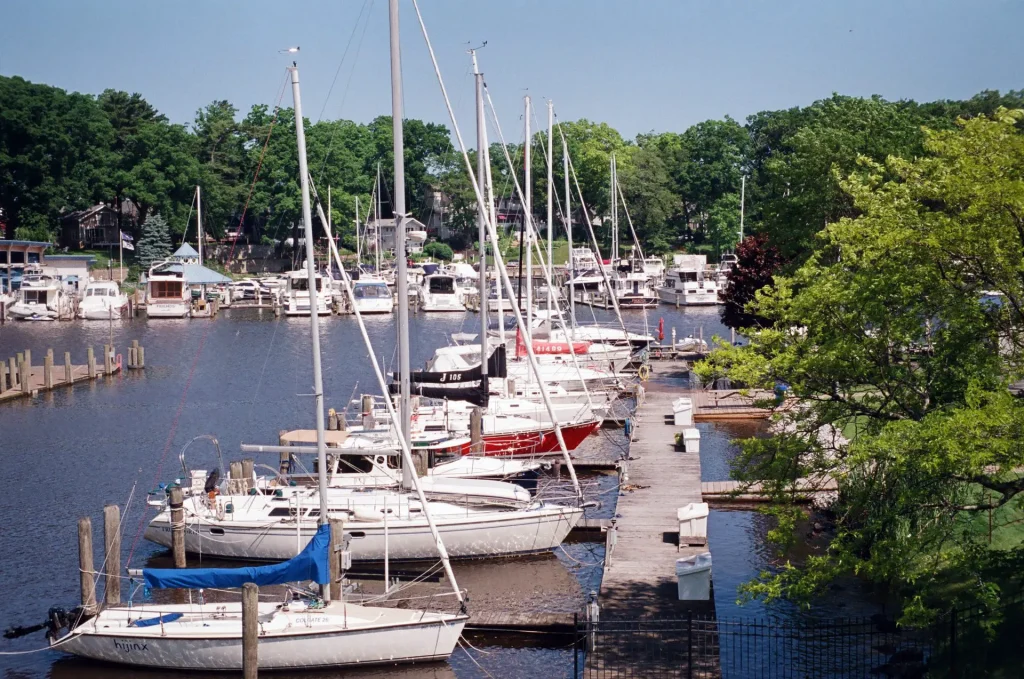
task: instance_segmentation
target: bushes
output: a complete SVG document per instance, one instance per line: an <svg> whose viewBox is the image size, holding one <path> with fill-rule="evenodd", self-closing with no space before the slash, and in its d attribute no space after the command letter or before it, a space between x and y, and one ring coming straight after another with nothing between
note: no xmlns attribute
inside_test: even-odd
<svg viewBox="0 0 1024 679"><path fill-rule="evenodd" d="M454 254L452 248L445 243L437 242L430 242L425 245L423 249L424 254L439 260L446 261L452 261Z"/></svg>

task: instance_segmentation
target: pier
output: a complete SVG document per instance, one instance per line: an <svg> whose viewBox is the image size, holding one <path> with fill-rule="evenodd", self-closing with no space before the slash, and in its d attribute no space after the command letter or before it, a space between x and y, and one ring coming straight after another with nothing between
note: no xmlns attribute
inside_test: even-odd
<svg viewBox="0 0 1024 679"><path fill-rule="evenodd" d="M0 363L0 403L26 397L31 397L43 392L71 386L77 383L117 374L124 368L139 369L144 367L144 349L135 340L129 350L127 366L113 345L104 345L98 358L93 346L86 349L86 364L72 364L71 352L64 352L62 363L56 363L53 350L48 348L41 365L34 365L31 350L26 350Z"/></svg>

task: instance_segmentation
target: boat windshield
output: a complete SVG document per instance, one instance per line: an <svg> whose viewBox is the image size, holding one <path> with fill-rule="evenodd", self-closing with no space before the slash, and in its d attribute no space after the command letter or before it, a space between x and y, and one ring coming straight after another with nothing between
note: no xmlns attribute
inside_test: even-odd
<svg viewBox="0 0 1024 679"><path fill-rule="evenodd" d="M292 278L289 280L291 289L299 291L306 291L309 289L308 284L308 279L304 277L302 278ZM316 287L317 291L322 291L322 279L318 276L316 279Z"/></svg>
<svg viewBox="0 0 1024 679"><path fill-rule="evenodd" d="M391 292L385 283L365 284L359 284L357 283L354 288L354 293L356 298L378 298L385 299L391 297Z"/></svg>
<svg viewBox="0 0 1024 679"><path fill-rule="evenodd" d="M91 297L116 296L116 293L114 289L106 287L100 288L89 288L86 292L86 296Z"/></svg>
<svg viewBox="0 0 1024 679"><path fill-rule="evenodd" d="M447 276L441 277L432 277L429 282L429 292L432 294L454 294L455 290L454 279Z"/></svg>
<svg viewBox="0 0 1024 679"><path fill-rule="evenodd" d="M178 281L150 281L150 297L157 299L180 299L182 296L182 282Z"/></svg>
<svg viewBox="0 0 1024 679"><path fill-rule="evenodd" d="M35 290L22 288L23 300L26 303L46 304L47 300L47 290Z"/></svg>

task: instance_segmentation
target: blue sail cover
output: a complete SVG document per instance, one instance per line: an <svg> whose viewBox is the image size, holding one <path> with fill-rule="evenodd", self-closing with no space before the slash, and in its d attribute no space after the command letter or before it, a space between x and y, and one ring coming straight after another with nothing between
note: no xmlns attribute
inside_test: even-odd
<svg viewBox="0 0 1024 679"><path fill-rule="evenodd" d="M245 582L263 586L313 580L319 584L328 584L330 580L328 557L331 530L330 525L320 525L317 532L302 552L286 562L256 567L189 569L143 569L144 582L150 588L171 588L194 589L215 587L222 588L240 588Z"/></svg>

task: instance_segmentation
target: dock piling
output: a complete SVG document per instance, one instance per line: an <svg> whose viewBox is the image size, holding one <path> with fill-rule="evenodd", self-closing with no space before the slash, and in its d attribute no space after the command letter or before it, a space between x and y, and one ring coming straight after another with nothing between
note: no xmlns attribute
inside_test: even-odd
<svg viewBox="0 0 1024 679"><path fill-rule="evenodd" d="M235 494L241 493L244 484L242 472L242 463L239 461L231 461L229 464L229 482L228 487L230 493Z"/></svg>
<svg viewBox="0 0 1024 679"><path fill-rule="evenodd" d="M53 385L53 365L54 357L52 349L48 349L44 359L43 385L46 390L52 389Z"/></svg>
<svg viewBox="0 0 1024 679"><path fill-rule="evenodd" d="M137 368L140 369L145 368L144 347L140 345L137 352Z"/></svg>
<svg viewBox="0 0 1024 679"><path fill-rule="evenodd" d="M244 492L247 492L254 487L254 460L251 458L244 458L241 463L242 483Z"/></svg>
<svg viewBox="0 0 1024 679"><path fill-rule="evenodd" d="M23 359L20 364L19 369L19 382L20 390L25 393L29 393L31 390L31 375L30 364L28 360Z"/></svg>
<svg viewBox="0 0 1024 679"><path fill-rule="evenodd" d="M94 348L90 345L87 349L87 363L88 377L93 380L97 374Z"/></svg>
<svg viewBox="0 0 1024 679"><path fill-rule="evenodd" d="M9 360L9 369L10 389L18 388L18 363L15 357L11 357Z"/></svg>
<svg viewBox="0 0 1024 679"><path fill-rule="evenodd" d="M243 679L256 679L258 668L258 634L259 630L258 615L258 586L253 583L245 583L242 588L242 655Z"/></svg>
<svg viewBox="0 0 1024 679"><path fill-rule="evenodd" d="M70 352L65 352L64 357L64 365L65 377L64 375L65 384L69 385L73 383L73 371Z"/></svg>
<svg viewBox="0 0 1024 679"><path fill-rule="evenodd" d="M482 454L484 450L482 435L482 425L483 409L479 407L475 407L470 414L470 425L471 451L478 454Z"/></svg>
<svg viewBox="0 0 1024 679"><path fill-rule="evenodd" d="M337 413L335 409L331 408L328 412L328 429L333 431L338 429L338 417Z"/></svg>
<svg viewBox="0 0 1024 679"><path fill-rule="evenodd" d="M81 517L78 522L78 537L80 573L81 603L86 612L91 613L96 610L95 583L93 557L92 526L90 517Z"/></svg>
<svg viewBox="0 0 1024 679"><path fill-rule="evenodd" d="M175 568L186 568L184 533L183 491L178 485L170 488L169 504L171 511L172 537L172 550Z"/></svg>
<svg viewBox="0 0 1024 679"><path fill-rule="evenodd" d="M105 591L104 602L108 605L115 605L120 603L121 599L119 571L120 567L121 540L120 533L120 511L118 505L105 505L104 510L104 536L105 554L104 559Z"/></svg>
<svg viewBox="0 0 1024 679"><path fill-rule="evenodd" d="M331 601L336 601L340 600L342 596L341 575L341 555L340 550L344 543L344 521L340 519L330 519L329 521L331 532L330 545L329 549L330 597Z"/></svg>

